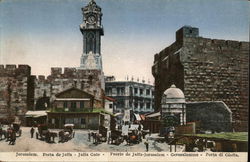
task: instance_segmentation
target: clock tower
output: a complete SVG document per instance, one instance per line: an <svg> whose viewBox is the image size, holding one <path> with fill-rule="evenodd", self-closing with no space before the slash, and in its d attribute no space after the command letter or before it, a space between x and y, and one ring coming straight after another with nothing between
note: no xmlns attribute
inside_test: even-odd
<svg viewBox="0 0 250 162"><path fill-rule="evenodd" d="M80 62L80 69L98 70L102 70L102 66L101 47L101 38L104 34L103 28L101 23L102 19L102 14L101 9L96 3L94 0L91 0L88 5L82 8L83 20L82 24L80 26L80 31L82 32L83 38L83 51Z"/></svg>

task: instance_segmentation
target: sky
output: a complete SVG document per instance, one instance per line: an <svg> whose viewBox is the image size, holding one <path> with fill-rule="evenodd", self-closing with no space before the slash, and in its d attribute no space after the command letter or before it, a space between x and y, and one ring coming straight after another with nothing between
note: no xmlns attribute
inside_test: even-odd
<svg viewBox="0 0 250 162"><path fill-rule="evenodd" d="M102 38L102 48L103 69L105 75L113 75L119 80L124 80L127 76L135 78L144 79L153 83L154 79L151 73L151 66L153 65L154 55L175 41L175 32L184 25L187 25L199 28L200 36L208 38L245 41L249 41L249 1L245 0L95 0L97 4L102 8L103 15L102 23L104 27L104 35ZM86 5L91 0L0 0L0 64L27 64L31 66L33 75L49 75L51 67L80 67L80 57L82 53L82 35L78 27L82 22L82 17L81 8Z"/></svg>

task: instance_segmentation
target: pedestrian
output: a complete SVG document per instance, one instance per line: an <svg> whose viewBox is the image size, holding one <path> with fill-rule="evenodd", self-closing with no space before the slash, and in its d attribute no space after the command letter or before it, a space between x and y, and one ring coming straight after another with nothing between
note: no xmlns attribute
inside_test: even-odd
<svg viewBox="0 0 250 162"><path fill-rule="evenodd" d="M142 129L141 124L139 124L138 129L140 131L141 131L141 127Z"/></svg>
<svg viewBox="0 0 250 162"><path fill-rule="evenodd" d="M111 141L111 131L109 130L107 134L109 135L107 135L108 137L108 141L107 141L109 145Z"/></svg>
<svg viewBox="0 0 250 162"><path fill-rule="evenodd" d="M146 133L144 132L142 132L142 136L144 140L145 138Z"/></svg>
<svg viewBox="0 0 250 162"><path fill-rule="evenodd" d="M144 143L146 147L146 151L148 152L149 144L148 140L147 139Z"/></svg>
<svg viewBox="0 0 250 162"><path fill-rule="evenodd" d="M33 138L34 132L35 131L33 127L30 129L31 138Z"/></svg>
<svg viewBox="0 0 250 162"><path fill-rule="evenodd" d="M143 132L139 131L138 136L139 141L142 142L142 133Z"/></svg>
<svg viewBox="0 0 250 162"><path fill-rule="evenodd" d="M93 136L93 144L96 144L96 133L94 131Z"/></svg>
<svg viewBox="0 0 250 162"><path fill-rule="evenodd" d="M10 140L9 144L14 145L15 145L16 137L16 133L14 129L12 131L11 129L10 136Z"/></svg>

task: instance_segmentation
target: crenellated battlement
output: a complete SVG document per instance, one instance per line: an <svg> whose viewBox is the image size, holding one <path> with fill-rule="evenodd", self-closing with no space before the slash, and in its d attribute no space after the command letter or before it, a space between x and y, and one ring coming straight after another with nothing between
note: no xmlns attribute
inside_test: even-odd
<svg viewBox="0 0 250 162"><path fill-rule="evenodd" d="M217 47L221 49L223 48L238 49L245 49L249 48L249 42L239 41L233 40L229 40L215 39L199 37L198 39L196 38L197 39L189 38L185 38L185 41L188 42L198 41L200 45L207 45Z"/></svg>
<svg viewBox="0 0 250 162"><path fill-rule="evenodd" d="M51 69L51 75L48 76L48 78L85 78L87 76L91 75L96 76L101 75L102 72L99 70L88 70L76 68L66 67L64 69L60 67L54 67L52 68Z"/></svg>
<svg viewBox="0 0 250 162"><path fill-rule="evenodd" d="M183 44L181 43L183 42L190 43L197 42L197 40L200 44L204 43L203 44L207 43L209 45L213 46L217 46L221 48L223 47L232 48L244 49L249 48L249 42L238 41L234 40L226 40L218 39L204 38L200 36L199 35L199 28L188 26L183 26L183 27L176 31L176 42ZM164 51L169 49L172 51L170 48L172 45L165 49L163 51L165 54L166 52L167 51ZM175 44L174 42L173 44Z"/></svg>
<svg viewBox="0 0 250 162"><path fill-rule="evenodd" d="M154 60L155 64L156 62L165 58L171 53L177 51L184 46L194 46L194 48L201 49L209 51L215 51L219 54L220 54L224 51L229 51L227 50L236 51L248 51L249 49L249 42L240 41L232 40L226 40L218 39L204 38L199 36L198 33L199 33L198 28L188 27L183 27L176 32L176 41L169 46L165 48L161 51L158 53L154 55ZM190 32L190 34L189 35L186 33Z"/></svg>
<svg viewBox="0 0 250 162"><path fill-rule="evenodd" d="M31 72L31 67L28 65L23 64L19 64L18 66L14 64L7 64L5 65L0 65L0 77L9 77L24 76L30 76Z"/></svg>

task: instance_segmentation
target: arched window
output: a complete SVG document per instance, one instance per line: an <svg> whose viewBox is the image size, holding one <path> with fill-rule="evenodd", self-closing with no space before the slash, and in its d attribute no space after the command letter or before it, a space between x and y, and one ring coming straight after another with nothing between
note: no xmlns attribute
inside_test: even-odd
<svg viewBox="0 0 250 162"><path fill-rule="evenodd" d="M91 32L87 34L87 52L88 54L91 50L94 54L95 50L95 36L93 32Z"/></svg>

